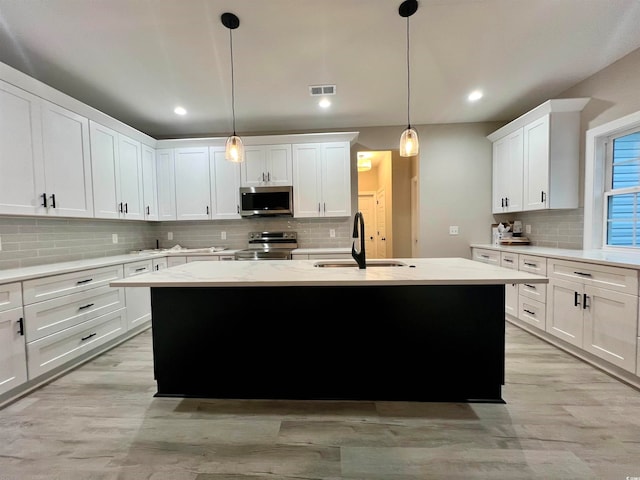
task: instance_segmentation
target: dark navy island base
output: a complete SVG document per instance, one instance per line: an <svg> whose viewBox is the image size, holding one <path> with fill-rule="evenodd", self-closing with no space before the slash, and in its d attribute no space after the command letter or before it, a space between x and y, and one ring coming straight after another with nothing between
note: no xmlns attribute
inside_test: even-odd
<svg viewBox="0 0 640 480"><path fill-rule="evenodd" d="M152 287L152 327L156 396L249 399L312 399L478 402L504 403L501 397L504 375L505 346L504 285L429 285L415 286L162 287Z"/></svg>

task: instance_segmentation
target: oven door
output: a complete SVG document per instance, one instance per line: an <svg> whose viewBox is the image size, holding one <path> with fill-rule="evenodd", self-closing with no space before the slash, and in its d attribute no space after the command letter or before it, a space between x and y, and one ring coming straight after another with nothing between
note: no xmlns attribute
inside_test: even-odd
<svg viewBox="0 0 640 480"><path fill-rule="evenodd" d="M292 258L291 249L246 249L244 250L240 250L235 253L235 260L289 260Z"/></svg>

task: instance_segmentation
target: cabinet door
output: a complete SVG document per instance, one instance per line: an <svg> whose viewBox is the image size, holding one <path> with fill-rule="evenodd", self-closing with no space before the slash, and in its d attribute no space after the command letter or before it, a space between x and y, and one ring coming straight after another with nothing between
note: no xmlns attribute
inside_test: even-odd
<svg viewBox="0 0 640 480"><path fill-rule="evenodd" d="M42 106L43 151L45 171L45 188L48 199L47 214L69 217L93 217L93 197L91 171L91 160L89 142L89 119L44 100Z"/></svg>
<svg viewBox="0 0 640 480"><path fill-rule="evenodd" d="M494 184L493 193L493 213L499 213L522 211L523 187L523 129L519 129L504 138L495 142L493 146L493 165L494 171L493 180Z"/></svg>
<svg viewBox="0 0 640 480"><path fill-rule="evenodd" d="M208 147L175 148L175 175L177 220L205 220L210 218L210 187L209 154Z"/></svg>
<svg viewBox="0 0 640 480"><path fill-rule="evenodd" d="M245 161L241 163L241 185L247 187L255 187L265 185L267 180L266 153L265 147L261 146L245 146Z"/></svg>
<svg viewBox="0 0 640 480"><path fill-rule="evenodd" d="M584 338L583 349L601 358L630 372L635 373L638 307L638 297L591 286L585 286L583 298L584 316Z"/></svg>
<svg viewBox="0 0 640 480"><path fill-rule="evenodd" d="M42 153L42 134L40 116L40 102L39 98L0 80L0 214L45 214L46 211L42 205L42 196L45 192L44 177L44 167Z"/></svg>
<svg viewBox="0 0 640 480"><path fill-rule="evenodd" d="M25 341L23 322L22 308L18 308L0 312L0 394L8 391L27 381L27 365Z"/></svg>
<svg viewBox="0 0 640 480"><path fill-rule="evenodd" d="M267 184L277 186L289 186L293 185L292 161L292 152L290 144L282 144L278 145L270 145L266 146Z"/></svg>
<svg viewBox="0 0 640 480"><path fill-rule="evenodd" d="M548 208L547 197L549 193L549 150L550 128L549 114L524 127L524 210L538 210Z"/></svg>
<svg viewBox="0 0 640 480"><path fill-rule="evenodd" d="M142 166L144 218L149 221L158 220L157 196L156 179L157 179L156 166L155 149L146 145L142 145Z"/></svg>
<svg viewBox="0 0 640 480"><path fill-rule="evenodd" d="M294 183L293 187L294 201L294 217L300 218L305 217L319 217L321 214L320 201L321 203L321 156L322 152L320 144L293 144L293 161Z"/></svg>
<svg viewBox="0 0 640 480"><path fill-rule="evenodd" d="M162 221L171 220L176 220L175 176L175 168L174 153L173 149L160 149L156 151L156 166L158 199L158 219Z"/></svg>
<svg viewBox="0 0 640 480"><path fill-rule="evenodd" d="M236 219L241 218L239 212L240 165L236 163L225 160L225 147L210 147L209 152L210 163L211 205L212 219Z"/></svg>
<svg viewBox="0 0 640 480"><path fill-rule="evenodd" d="M91 120L89 124L90 132L90 145L93 176L94 214L96 218L120 218L119 203L120 194L118 190L119 184L117 180L119 169L119 158L118 133Z"/></svg>
<svg viewBox="0 0 640 480"><path fill-rule="evenodd" d="M149 287L125 287L125 294L127 325L127 329L130 330L151 320L151 296ZM146 261L135 262L124 265L124 277L126 278L153 271L153 260L144 260Z"/></svg>
<svg viewBox="0 0 640 480"><path fill-rule="evenodd" d="M120 184L119 192L120 192L119 204L122 204L121 218L133 220L144 220L143 199L143 177L142 166L141 143L126 136L120 134L118 139L119 143L119 164L118 180Z"/></svg>
<svg viewBox="0 0 640 480"><path fill-rule="evenodd" d="M551 334L575 346L582 348L583 342L583 312L582 305L583 285L575 282L554 279L550 279L547 291L547 310L546 329L547 333Z"/></svg>
<svg viewBox="0 0 640 480"><path fill-rule="evenodd" d="M350 146L349 142L335 142L323 144L322 180L322 190L323 216L332 217L347 216L351 216L351 187L350 164Z"/></svg>

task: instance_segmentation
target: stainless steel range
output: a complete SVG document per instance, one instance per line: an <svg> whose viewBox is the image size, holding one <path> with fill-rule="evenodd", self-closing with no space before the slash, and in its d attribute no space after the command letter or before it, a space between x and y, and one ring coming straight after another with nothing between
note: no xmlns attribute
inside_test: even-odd
<svg viewBox="0 0 640 480"><path fill-rule="evenodd" d="M298 248L297 239L297 232L286 231L288 232L250 232L248 235L248 249L236 251L235 256L235 260L272 260L291 259L291 253L293 249Z"/></svg>

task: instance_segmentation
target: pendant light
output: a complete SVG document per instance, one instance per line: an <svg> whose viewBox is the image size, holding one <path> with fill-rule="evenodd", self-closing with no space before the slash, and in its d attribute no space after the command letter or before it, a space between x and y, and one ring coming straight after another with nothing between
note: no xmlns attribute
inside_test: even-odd
<svg viewBox="0 0 640 480"><path fill-rule="evenodd" d="M401 4L398 10L401 17L406 18L407 22L406 33L407 31L407 47L406 51L407 63L407 121L408 125L401 135L400 144L400 156L407 157L418 155L419 151L419 143L417 131L411 127L409 111L410 111L410 73L409 50L409 17L417 11L418 7L418 0L404 0Z"/></svg>
<svg viewBox="0 0 640 480"><path fill-rule="evenodd" d="M233 134L227 138L225 148L225 159L232 162L239 163L243 162L245 154L243 142L241 138L236 135L235 126L235 101L234 78L233 46L232 37L232 31L240 26L239 18L235 15L229 12L221 14L221 21L224 26L229 29L230 41L231 74L232 96Z"/></svg>

